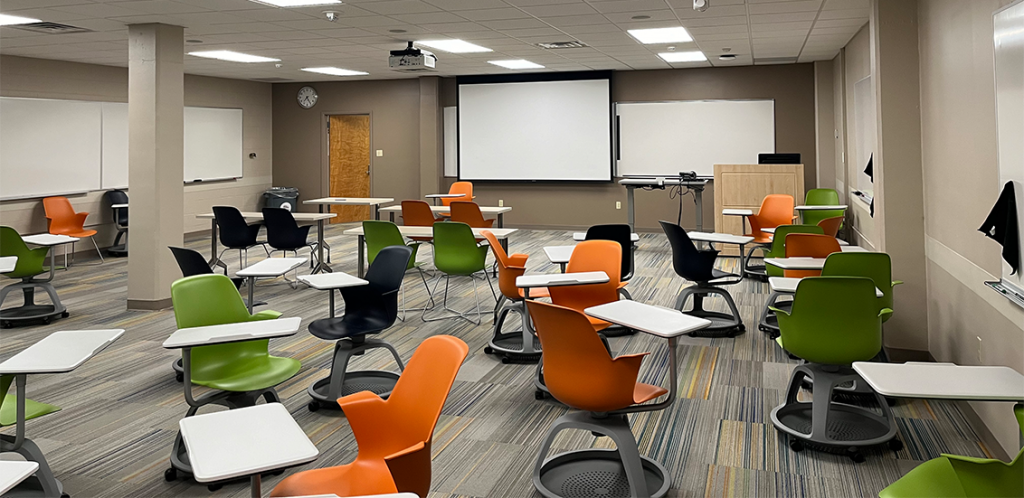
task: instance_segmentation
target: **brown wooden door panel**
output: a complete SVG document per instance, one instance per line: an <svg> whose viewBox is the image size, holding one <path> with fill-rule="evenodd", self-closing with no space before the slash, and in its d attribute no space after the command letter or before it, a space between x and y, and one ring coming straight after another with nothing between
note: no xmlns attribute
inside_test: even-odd
<svg viewBox="0 0 1024 498"><path fill-rule="evenodd" d="M329 196L334 197L370 197L370 182L369 167L371 158L370 153L370 124L368 115L333 115L329 117L330 151L330 187ZM330 223L337 223L369 220L370 210L369 206L355 206L333 205L330 211L338 214Z"/></svg>

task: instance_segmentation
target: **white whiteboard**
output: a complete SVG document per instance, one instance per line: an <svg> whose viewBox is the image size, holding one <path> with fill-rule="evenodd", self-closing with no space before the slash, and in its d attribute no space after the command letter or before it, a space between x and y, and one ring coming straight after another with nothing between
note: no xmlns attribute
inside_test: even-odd
<svg viewBox="0 0 1024 498"><path fill-rule="evenodd" d="M1014 182L1019 227L1017 232L1024 235L1024 2L1018 2L994 14L994 35L997 130L1000 177L999 192L1006 182ZM1002 260L1002 282L1015 287L1018 293L1024 294L1024 267L1013 276L1011 266ZM1022 246L1022 261L1024 261L1024 246Z"/></svg>
<svg viewBox="0 0 1024 498"><path fill-rule="evenodd" d="M872 78L868 76L855 83L854 90L854 152L851 164L855 171L857 179L856 188L864 192L873 193L873 179L864 173L869 160L873 158L873 154L876 150L877 134L876 104Z"/></svg>
<svg viewBox="0 0 1024 498"><path fill-rule="evenodd" d="M458 152L457 107L453 106L443 108L443 141L444 177L458 177Z"/></svg>
<svg viewBox="0 0 1024 498"><path fill-rule="evenodd" d="M0 98L0 199L36 197L83 192L99 189L101 185L101 107L99 103L55 100L11 98Z"/></svg>
<svg viewBox="0 0 1024 498"><path fill-rule="evenodd" d="M240 178L243 172L243 136L242 109L234 109L193 107L185 107L184 112L184 180L188 182L199 180L207 181L212 180Z"/></svg>
<svg viewBox="0 0 1024 498"><path fill-rule="evenodd" d="M102 189L122 189L128 187L128 104L104 102L102 106Z"/></svg>
<svg viewBox="0 0 1024 498"><path fill-rule="evenodd" d="M775 120L773 100L709 100L701 101L626 103L615 104L618 123L617 176L674 176L683 171L693 171L702 176L713 176L713 164L757 164L758 153L775 153Z"/></svg>

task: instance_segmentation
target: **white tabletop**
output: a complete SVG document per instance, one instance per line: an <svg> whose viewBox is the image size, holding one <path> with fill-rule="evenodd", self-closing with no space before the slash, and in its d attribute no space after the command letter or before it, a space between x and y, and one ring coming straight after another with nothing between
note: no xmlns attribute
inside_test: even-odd
<svg viewBox="0 0 1024 498"><path fill-rule="evenodd" d="M524 275L516 278L516 286L520 288L552 287L559 286L580 285L597 284L609 282L610 278L604 271L597 271L595 272L581 272L569 273Z"/></svg>
<svg viewBox="0 0 1024 498"><path fill-rule="evenodd" d="M645 304L630 300L617 301L584 309L585 313L603 320L665 338L677 337L684 334L705 328L713 323L708 320L688 315L676 310Z"/></svg>
<svg viewBox="0 0 1024 498"><path fill-rule="evenodd" d="M23 241L30 244L41 246L54 246L76 242L81 239L64 235L59 235L44 233L46 234L39 234L26 236L22 237Z"/></svg>
<svg viewBox="0 0 1024 498"><path fill-rule="evenodd" d="M433 237L433 228L430 226L398 226L399 230L402 235L408 237ZM511 228L473 228L474 237L483 238L482 231L487 230L491 232L499 240L508 238L509 235L517 231L517 229ZM364 235L362 226L343 231L343 235Z"/></svg>
<svg viewBox="0 0 1024 498"><path fill-rule="evenodd" d="M849 245L840 245L840 249L842 253L855 252L869 252L868 249L859 246Z"/></svg>
<svg viewBox="0 0 1024 498"><path fill-rule="evenodd" d="M211 482L247 476L307 463L316 459L320 453L281 403L266 403L259 405L185 417L179 421L180 433L186 446L195 479L199 482Z"/></svg>
<svg viewBox="0 0 1024 498"><path fill-rule="evenodd" d="M336 272L332 273L323 273L312 275L301 275L297 279L315 289L322 290L329 290L357 286L368 285L369 281L341 272Z"/></svg>
<svg viewBox="0 0 1024 498"><path fill-rule="evenodd" d="M848 205L799 205L794 208L798 211L828 210L843 210L847 209Z"/></svg>
<svg viewBox="0 0 1024 498"><path fill-rule="evenodd" d="M910 362L902 364L866 362L853 362L853 368L874 390L885 396L898 397L949 399L987 401L1024 401L1024 376L1009 367L999 366L960 366L950 363L934 363Z"/></svg>
<svg viewBox="0 0 1024 498"><path fill-rule="evenodd" d="M618 182L622 185L635 185L650 186L673 185L702 185L707 183L713 179L709 177L699 177L694 180L683 180L677 176L675 177L656 177L634 178L624 178Z"/></svg>
<svg viewBox="0 0 1024 498"><path fill-rule="evenodd" d="M512 211L512 206L479 206L481 213L486 215L491 214L503 214ZM401 204L384 207L380 209L380 213L401 212L402 210ZM436 214L441 213L446 213L451 210L450 206L430 206L431 211Z"/></svg>
<svg viewBox="0 0 1024 498"><path fill-rule="evenodd" d="M0 495L5 493L17 485L36 472L39 466L38 462L28 461L18 461L6 460L0 462Z"/></svg>
<svg viewBox="0 0 1024 498"><path fill-rule="evenodd" d="M464 194L442 193L438 194L428 194L423 197L427 198L450 198L463 197L466 195Z"/></svg>
<svg viewBox="0 0 1024 498"><path fill-rule="evenodd" d="M4 273L13 271L16 267L18 259L18 256L7 256L3 257L0 257L0 273Z"/></svg>
<svg viewBox="0 0 1024 498"><path fill-rule="evenodd" d="M301 320L300 316L269 320L265 320L179 329L164 341L162 346L167 349L174 349L251 340L290 336L298 332Z"/></svg>
<svg viewBox="0 0 1024 498"><path fill-rule="evenodd" d="M717 243L736 244L740 245L749 243L753 241L755 237L720 233L699 232L694 231L686 233L692 241L712 242Z"/></svg>
<svg viewBox="0 0 1024 498"><path fill-rule="evenodd" d="M336 217L337 213L318 213L292 212L293 218L297 221L316 221L328 219ZM262 212L241 212L242 217L249 220L262 220L263 216ZM202 213L195 216L200 219L211 219L215 218L214 213Z"/></svg>
<svg viewBox="0 0 1024 498"><path fill-rule="evenodd" d="M755 214L753 210L745 209L723 209L722 212L723 215L738 216L750 216Z"/></svg>
<svg viewBox="0 0 1024 498"><path fill-rule="evenodd" d="M543 248L545 255L550 262L559 264L568 262L576 246L548 246Z"/></svg>
<svg viewBox="0 0 1024 498"><path fill-rule="evenodd" d="M577 241L582 241L586 240L586 232L573 232L573 239ZM631 233L631 241L635 242L639 241L639 235L636 233Z"/></svg>
<svg viewBox="0 0 1024 498"><path fill-rule="evenodd" d="M790 258L764 258L765 264L770 264L784 270L821 270L825 262L825 258L794 257Z"/></svg>
<svg viewBox="0 0 1024 498"><path fill-rule="evenodd" d="M308 258L302 257L297 258L271 258L265 259L236 272L237 277L275 277L283 275L294 269L307 263Z"/></svg>
<svg viewBox="0 0 1024 498"><path fill-rule="evenodd" d="M367 205L371 206L395 201L393 198L366 198L344 197L325 197L327 198L322 198L303 201L303 204L345 205Z"/></svg>
<svg viewBox="0 0 1024 498"><path fill-rule="evenodd" d="M61 331L53 333L0 364L0 374L21 374L62 373L72 371L112 343L124 333L125 329L108 329L104 330L91 330Z"/></svg>
<svg viewBox="0 0 1024 498"><path fill-rule="evenodd" d="M769 277L769 284L772 291L784 293L795 293L798 285L802 278L788 277ZM876 287L875 289L876 293L876 297L880 298L884 296L883 292Z"/></svg>
<svg viewBox="0 0 1024 498"><path fill-rule="evenodd" d="M761 228L761 231L765 233L774 234L777 228L778 227L764 227L766 228Z"/></svg>

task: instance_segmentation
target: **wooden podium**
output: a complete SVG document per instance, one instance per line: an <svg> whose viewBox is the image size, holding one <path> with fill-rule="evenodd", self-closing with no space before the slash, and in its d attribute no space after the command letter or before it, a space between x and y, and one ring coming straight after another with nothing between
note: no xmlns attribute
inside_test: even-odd
<svg viewBox="0 0 1024 498"><path fill-rule="evenodd" d="M796 206L803 202L805 193L803 164L780 165L774 164L715 164L714 169L714 186L715 232L741 235L750 229L743 217L722 215L722 209L749 209L757 212L764 197L770 194L787 194L793 196ZM735 246L724 245L722 253L726 255L737 255L739 250Z"/></svg>

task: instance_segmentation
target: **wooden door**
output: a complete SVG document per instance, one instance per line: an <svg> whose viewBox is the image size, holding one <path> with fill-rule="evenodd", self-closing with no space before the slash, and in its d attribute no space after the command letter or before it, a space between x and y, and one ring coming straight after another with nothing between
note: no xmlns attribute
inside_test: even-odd
<svg viewBox="0 0 1024 498"><path fill-rule="evenodd" d="M329 119L329 135L330 197L370 197L370 121L368 115L331 115ZM337 217L331 219L331 223L338 223L369 220L370 206L331 205L331 212L338 213Z"/></svg>

